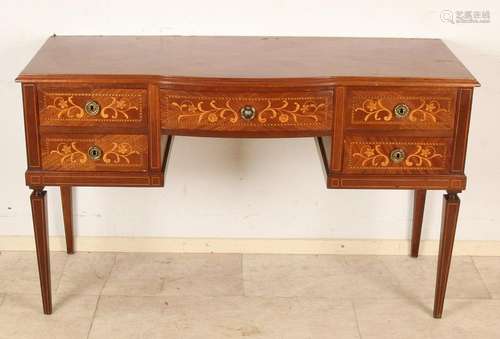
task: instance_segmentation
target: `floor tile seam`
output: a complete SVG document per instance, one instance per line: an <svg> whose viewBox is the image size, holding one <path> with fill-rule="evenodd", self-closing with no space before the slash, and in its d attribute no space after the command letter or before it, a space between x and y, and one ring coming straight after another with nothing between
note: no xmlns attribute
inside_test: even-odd
<svg viewBox="0 0 500 339"><path fill-rule="evenodd" d="M98 298L97 299L95 307L93 313L90 325L87 333L87 337L85 338L89 339L91 334L94 323L95 318L96 316L100 301L101 297L100 295L96 297Z"/></svg>
<svg viewBox="0 0 500 339"><path fill-rule="evenodd" d="M109 273L106 278L104 283L102 285L99 292L99 296L102 295L102 291L103 292L111 277L112 273L117 261L117 256L118 255L114 254L113 259L113 263L111 268L109 271Z"/></svg>

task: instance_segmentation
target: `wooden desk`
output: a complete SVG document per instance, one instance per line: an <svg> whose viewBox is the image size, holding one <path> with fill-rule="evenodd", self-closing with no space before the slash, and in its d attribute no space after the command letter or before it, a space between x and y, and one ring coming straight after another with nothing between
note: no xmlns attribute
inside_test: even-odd
<svg viewBox="0 0 500 339"><path fill-rule="evenodd" d="M445 190L434 308L434 317L441 318L460 203L457 194L466 188L464 169L473 87L480 85L440 40L418 39L227 37L144 37L51 37L16 80L22 83L28 168L25 181L32 190L31 201L44 313L50 314L52 310L45 186L60 186L68 254L73 252L71 190L72 186L163 186L165 168L173 135L232 137L316 137L323 161L328 188L412 189L415 195L411 256L418 256L426 189Z"/></svg>

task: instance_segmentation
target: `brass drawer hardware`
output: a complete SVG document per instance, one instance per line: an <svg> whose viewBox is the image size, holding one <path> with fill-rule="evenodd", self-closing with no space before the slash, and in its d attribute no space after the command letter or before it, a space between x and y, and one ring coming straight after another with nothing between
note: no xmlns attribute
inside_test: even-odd
<svg viewBox="0 0 500 339"><path fill-rule="evenodd" d="M92 100L89 100L85 105L85 111L88 115L92 116L96 116L100 111L100 106L96 101Z"/></svg>
<svg viewBox="0 0 500 339"><path fill-rule="evenodd" d="M254 119L256 113L256 109L254 107L250 106L247 105L247 106L242 107L240 111L241 117L245 120L250 120Z"/></svg>
<svg viewBox="0 0 500 339"><path fill-rule="evenodd" d="M395 163L398 163L404 160L406 156L406 155L403 149L393 149L395 150L391 151L390 156L391 161Z"/></svg>
<svg viewBox="0 0 500 339"><path fill-rule="evenodd" d="M88 152L89 158L95 161L96 161L100 159L103 153L102 149L97 146L94 145L94 146L89 147Z"/></svg>
<svg viewBox="0 0 500 339"><path fill-rule="evenodd" d="M403 118L407 117L410 111L409 106L403 103L400 103L395 106L393 110L394 113L397 118Z"/></svg>

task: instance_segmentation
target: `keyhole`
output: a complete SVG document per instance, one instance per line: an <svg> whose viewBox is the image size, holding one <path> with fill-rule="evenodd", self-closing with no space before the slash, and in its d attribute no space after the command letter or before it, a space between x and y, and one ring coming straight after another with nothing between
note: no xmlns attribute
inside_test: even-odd
<svg viewBox="0 0 500 339"><path fill-rule="evenodd" d="M254 118L255 116L255 108L251 106L243 106L240 111L242 118L246 120L250 120Z"/></svg>
<svg viewBox="0 0 500 339"><path fill-rule="evenodd" d="M87 102L85 106L85 110L89 115L94 116L98 114L100 109L100 107L98 103L94 101L90 100L92 101Z"/></svg>
<svg viewBox="0 0 500 339"><path fill-rule="evenodd" d="M98 160L100 159L102 154L102 150L100 149L96 146L89 147L88 154L92 160Z"/></svg>
<svg viewBox="0 0 500 339"><path fill-rule="evenodd" d="M397 118L403 118L407 116L409 112L409 107L405 104L399 104L394 107L393 111Z"/></svg>
<svg viewBox="0 0 500 339"><path fill-rule="evenodd" d="M390 155L390 158L393 162L398 163L404 160L405 156L405 152L403 150L399 149L396 149L392 151Z"/></svg>

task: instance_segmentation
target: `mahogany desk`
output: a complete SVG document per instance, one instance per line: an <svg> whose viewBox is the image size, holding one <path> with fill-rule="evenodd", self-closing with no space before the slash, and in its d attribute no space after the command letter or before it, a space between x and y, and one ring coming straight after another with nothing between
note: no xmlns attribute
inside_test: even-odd
<svg viewBox="0 0 500 339"><path fill-rule="evenodd" d="M418 256L426 189L445 190L433 317L441 318L460 203L457 194L467 186L464 170L473 88L480 84L440 40L426 39L227 37L54 37L48 40L17 79L22 85L28 168L25 181L32 190L31 202L44 313L52 313L50 268L46 211L46 186L60 186L68 252L73 253L71 190L73 186L103 186L150 187L163 186L165 169L172 138L177 135L224 137L316 137L328 188L412 189L415 193L411 255Z"/></svg>

